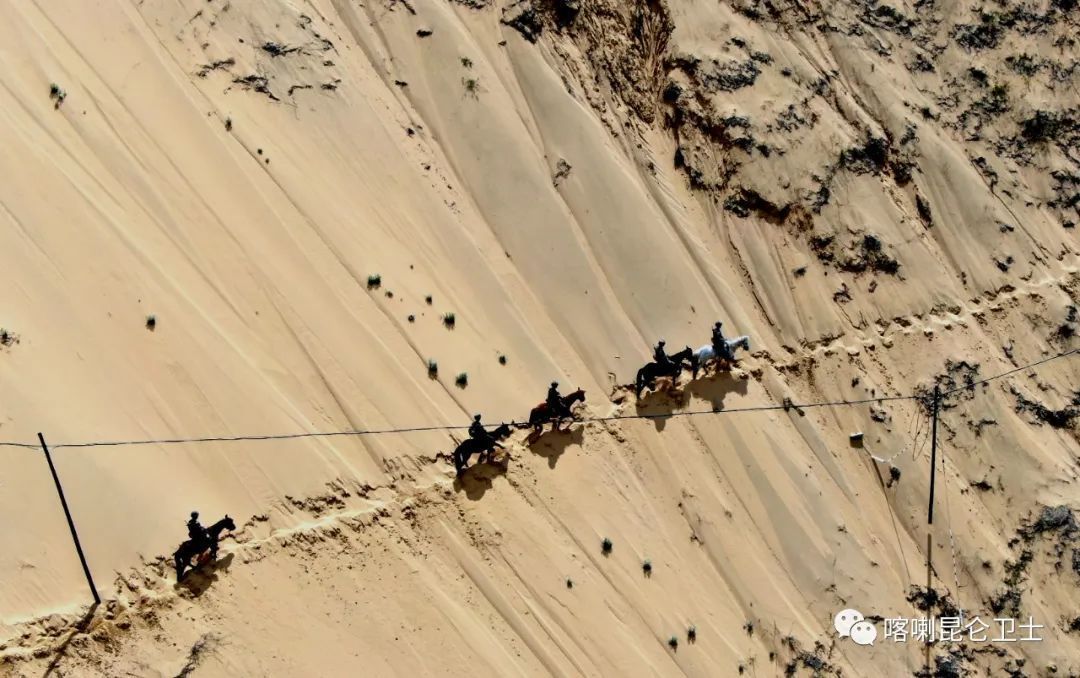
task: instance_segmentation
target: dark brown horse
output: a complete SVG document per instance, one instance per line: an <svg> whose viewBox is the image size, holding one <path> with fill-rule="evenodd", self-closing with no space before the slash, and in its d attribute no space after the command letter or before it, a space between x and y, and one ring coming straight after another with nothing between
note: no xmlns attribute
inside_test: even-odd
<svg viewBox="0 0 1080 678"><path fill-rule="evenodd" d="M553 430L558 430L562 419L573 418L571 409L575 403L585 401L585 391L579 388L575 391L562 397L562 412L552 413L546 401L531 410L528 422L536 434L541 433L544 423L553 422Z"/></svg>
<svg viewBox="0 0 1080 678"><path fill-rule="evenodd" d="M690 369L695 369L695 354L689 346L684 349L669 356L669 362L666 366L655 362L648 363L638 371L635 380L636 395L639 399L643 390L654 388L656 377L670 377L674 386L678 385L678 378L684 367L684 363L689 363Z"/></svg>
<svg viewBox="0 0 1080 678"><path fill-rule="evenodd" d="M190 540L183 542L174 554L174 558L178 582L182 580L185 569L190 565L194 569L206 562L211 562L217 559L219 534L226 529L231 531L236 529L233 519L227 515L223 519L209 526L206 530L208 541L200 541Z"/></svg>
<svg viewBox="0 0 1080 678"><path fill-rule="evenodd" d="M504 423L488 434L487 440L481 440L469 438L460 443L453 453L453 460L458 477L466 470L469 458L474 454L480 453L478 464L488 461L495 447L501 447L498 442L511 434L511 427Z"/></svg>

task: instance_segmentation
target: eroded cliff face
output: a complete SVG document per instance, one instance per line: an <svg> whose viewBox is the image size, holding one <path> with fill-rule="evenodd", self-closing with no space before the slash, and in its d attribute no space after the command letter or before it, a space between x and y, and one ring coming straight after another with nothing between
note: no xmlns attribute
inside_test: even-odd
<svg viewBox="0 0 1080 678"><path fill-rule="evenodd" d="M880 641L873 649L836 637L832 614L852 607L873 618L944 616L1035 618L1042 643L936 643L929 675L1080 673L1076 362L1074 357L952 393L941 405L937 511L928 550L934 569L927 589L928 396L935 381L952 390L1076 347L1080 187L1077 6L1068 0L1024 3L525 0L308 0L304 2L146 1L90 7L84 3L10 4L4 12L0 259L8 281L0 313L0 440L30 443L46 432L106 604L87 613L85 588L41 456L24 448L0 448L0 516L0 600L0 674L93 674L556 675L917 674L928 661L920 644ZM456 481L446 457L460 431L66 449L63 443L461 425L476 411L490 423L523 419L552 378L587 391L583 417L644 414L650 419L594 421L533 441L515 433L506 464L483 465ZM740 368L636 401L625 387L660 336L673 348L702 346L715 319L752 342ZM174 588L169 558L191 508L238 518L222 564ZM677 413L915 394L919 400L683 417Z"/></svg>

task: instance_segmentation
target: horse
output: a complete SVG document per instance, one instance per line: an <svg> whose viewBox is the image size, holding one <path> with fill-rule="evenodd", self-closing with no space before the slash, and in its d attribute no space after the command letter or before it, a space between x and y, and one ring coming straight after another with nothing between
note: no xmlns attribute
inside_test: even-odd
<svg viewBox="0 0 1080 678"><path fill-rule="evenodd" d="M511 435L511 427L504 423L488 434L488 440L481 440L470 437L460 443L453 453L453 460L458 477L465 471L469 458L474 454L479 454L478 463L483 463L487 461L496 446L501 447L497 442Z"/></svg>
<svg viewBox="0 0 1080 678"><path fill-rule="evenodd" d="M748 334L736 338L725 340L730 359L718 357L712 344L708 344L700 348L694 353L694 357L692 361L693 378L696 379L699 369L703 368L708 361L716 359L718 370L723 365L729 365L735 361L735 349L740 348L746 351L750 351L750 343Z"/></svg>
<svg viewBox="0 0 1080 678"><path fill-rule="evenodd" d="M580 388L562 398L563 413L550 413L547 402L541 403L531 410L527 425L532 427L538 435L542 430L544 423L553 422L553 430L559 430L559 426L563 418L572 418L570 411L574 404L585 401L585 391Z"/></svg>
<svg viewBox="0 0 1080 678"><path fill-rule="evenodd" d="M191 539L183 542L174 554L174 558L177 575L177 583L182 580L185 569L190 565L194 569L209 561L213 561L217 558L219 534L224 530L235 530L236 526L232 518L226 515L223 519L209 526L206 530L209 544L200 544ZM191 564L194 559L195 563Z"/></svg>
<svg viewBox="0 0 1080 678"><path fill-rule="evenodd" d="M655 362L648 363L638 371L635 380L636 394L639 399L644 388L653 388L656 377L670 377L673 381L673 385L677 385L678 378L684 366L683 362L690 362L692 370L694 366L694 352L690 347L669 356L670 365L665 366Z"/></svg>

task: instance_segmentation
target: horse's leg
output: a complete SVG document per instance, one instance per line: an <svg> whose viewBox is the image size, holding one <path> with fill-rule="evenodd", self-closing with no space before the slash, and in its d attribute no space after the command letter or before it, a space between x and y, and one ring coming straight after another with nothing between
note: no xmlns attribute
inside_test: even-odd
<svg viewBox="0 0 1080 678"><path fill-rule="evenodd" d="M174 559L177 576L177 582L179 583L182 579L184 569L186 569L186 563L181 557L178 553L174 554Z"/></svg>

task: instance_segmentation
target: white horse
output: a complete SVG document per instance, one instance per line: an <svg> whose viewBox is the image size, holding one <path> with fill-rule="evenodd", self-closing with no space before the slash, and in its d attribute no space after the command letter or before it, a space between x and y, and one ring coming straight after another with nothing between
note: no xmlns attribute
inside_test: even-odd
<svg viewBox="0 0 1080 678"><path fill-rule="evenodd" d="M696 378L698 370L705 367L706 363L711 360L716 360L718 369L720 365L720 361L711 343L700 348L694 353L693 368L693 377ZM750 352L750 339L748 335L744 335L733 339L729 339L725 340L730 359L723 359L725 363L735 360L735 350L740 347L745 351Z"/></svg>

